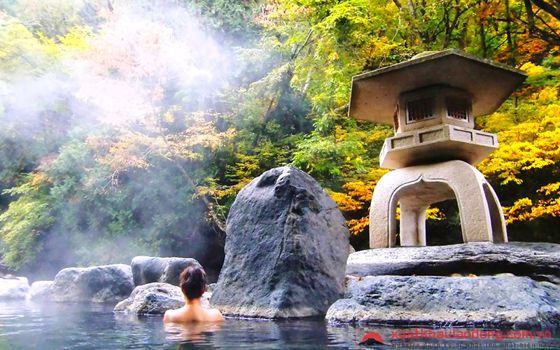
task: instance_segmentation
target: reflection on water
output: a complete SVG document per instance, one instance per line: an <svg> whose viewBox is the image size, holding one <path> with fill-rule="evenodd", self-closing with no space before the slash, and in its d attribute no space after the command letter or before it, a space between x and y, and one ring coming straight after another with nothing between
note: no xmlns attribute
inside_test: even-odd
<svg viewBox="0 0 560 350"><path fill-rule="evenodd" d="M84 304L41 304L20 301L5 303L0 301L0 350L9 349L322 349L326 348L345 349L560 349L560 338L532 339L503 339L499 341L489 341L485 339L456 339L418 338L396 339L395 332L403 331L414 332L414 328L402 329L377 326L358 327L329 325L321 319L280 321L226 319L224 323L210 324L163 325L161 317L141 317L123 314L113 314L111 306ZM367 333L374 333L386 344L358 345ZM554 336L558 337L558 330L551 330Z"/></svg>
<svg viewBox="0 0 560 350"><path fill-rule="evenodd" d="M228 319L224 323L207 325L203 324L165 325L166 339L177 344L177 349L211 348L216 349L227 349L236 347L246 349L308 349L334 347L349 349L359 347L349 339L342 339L338 340L329 336L326 323L322 320L305 320L284 321L250 320Z"/></svg>
<svg viewBox="0 0 560 350"><path fill-rule="evenodd" d="M209 340L215 337L216 333L222 328L223 324L221 323L201 323L179 324L164 324L164 329L166 333L166 339L176 343L186 343L193 344L210 345Z"/></svg>

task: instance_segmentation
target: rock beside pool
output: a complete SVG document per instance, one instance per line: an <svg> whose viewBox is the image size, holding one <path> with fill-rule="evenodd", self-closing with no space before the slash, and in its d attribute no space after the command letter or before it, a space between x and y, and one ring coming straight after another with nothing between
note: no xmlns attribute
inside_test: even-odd
<svg viewBox="0 0 560 350"><path fill-rule="evenodd" d="M240 191L229 213L226 230L225 261L210 303L226 315L248 317L279 318L302 317L324 315L330 305L343 295L346 264L349 250L348 230L343 217L336 204L311 176L293 167L279 167L265 172Z"/></svg>
<svg viewBox="0 0 560 350"><path fill-rule="evenodd" d="M29 290L29 286L28 279L25 277L7 276L0 279L0 300L4 300L25 299Z"/></svg>
<svg viewBox="0 0 560 350"><path fill-rule="evenodd" d="M471 243L441 246L385 248L365 250L350 254L347 266L347 274L357 276L396 275L425 275L444 276L456 273L482 275L492 275L500 273L512 273L519 276L527 276L537 280L543 280L558 283L560 274L560 244L546 243L512 242L499 244L487 243Z"/></svg>
<svg viewBox="0 0 560 350"><path fill-rule="evenodd" d="M114 311L117 312L131 313L140 315L147 314L161 314L170 309L176 309L182 307L185 303L183 295L179 287L166 283L149 283L135 288L130 297L120 302L115 306ZM203 294L201 302L204 307L209 307L208 299L212 295L208 292Z"/></svg>
<svg viewBox="0 0 560 350"><path fill-rule="evenodd" d="M37 281L33 282L30 288L28 298L31 300L47 300L52 298L52 289L53 281Z"/></svg>
<svg viewBox="0 0 560 350"><path fill-rule="evenodd" d="M184 305L184 299L181 291L179 287L166 283L151 283L142 285L136 287L128 298L118 303L113 310L116 312L121 312L139 314L163 314L166 310L179 308Z"/></svg>
<svg viewBox="0 0 560 350"><path fill-rule="evenodd" d="M115 303L129 296L134 287L131 268L129 265L119 264L98 266L83 268L66 268L58 272L51 287L51 300L59 302L86 302L109 303Z"/></svg>
<svg viewBox="0 0 560 350"><path fill-rule="evenodd" d="M132 259L131 265L134 283L137 286L155 282L167 283L179 286L179 274L186 268L192 266L201 267L197 260L189 258L169 257L165 258L142 256L137 256Z"/></svg>
<svg viewBox="0 0 560 350"><path fill-rule="evenodd" d="M329 309L326 316L327 320L336 323L359 323L366 324L379 323L401 325L479 326L483 327L510 326L531 329L535 327L560 327L560 286L547 282L538 282L526 277L496 276L470 277L390 276L368 276L361 278L349 278L345 298L337 301Z"/></svg>

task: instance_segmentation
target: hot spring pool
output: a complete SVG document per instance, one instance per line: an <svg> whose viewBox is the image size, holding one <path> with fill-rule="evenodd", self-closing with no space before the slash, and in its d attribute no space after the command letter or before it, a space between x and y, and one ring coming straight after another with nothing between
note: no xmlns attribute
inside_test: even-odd
<svg viewBox="0 0 560 350"><path fill-rule="evenodd" d="M517 339L488 340L419 338L398 339L394 336L399 332L416 332L416 328L390 328L379 326L364 327L332 326L321 320L297 320L277 322L267 321L227 319L222 325L208 325L164 326L160 317L138 317L113 313L110 306L86 304L44 304L22 301L0 302L0 350L17 349L320 349L324 348L345 349L560 349L560 340L556 331L551 330L552 338L532 339L523 336ZM359 343L367 333L377 332L388 345L361 346Z"/></svg>

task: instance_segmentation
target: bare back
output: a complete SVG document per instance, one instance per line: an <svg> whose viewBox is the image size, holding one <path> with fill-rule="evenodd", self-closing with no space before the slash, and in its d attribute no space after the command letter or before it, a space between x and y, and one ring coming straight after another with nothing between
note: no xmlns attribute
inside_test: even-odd
<svg viewBox="0 0 560 350"><path fill-rule="evenodd" d="M165 322L181 323L200 322L216 322L223 321L223 317L220 311L216 309L208 309L204 308L199 304L185 304L184 306L178 309L174 310L169 310L165 312L163 320Z"/></svg>

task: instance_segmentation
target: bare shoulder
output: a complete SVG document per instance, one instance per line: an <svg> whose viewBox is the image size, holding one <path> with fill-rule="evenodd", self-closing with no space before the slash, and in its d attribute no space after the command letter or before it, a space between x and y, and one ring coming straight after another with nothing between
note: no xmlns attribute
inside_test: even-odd
<svg viewBox="0 0 560 350"><path fill-rule="evenodd" d="M208 312L210 317L210 321L223 321L224 319L224 318L221 312L217 309L209 309Z"/></svg>
<svg viewBox="0 0 560 350"><path fill-rule="evenodd" d="M164 312L163 322L174 322L175 311L173 310L168 310Z"/></svg>

